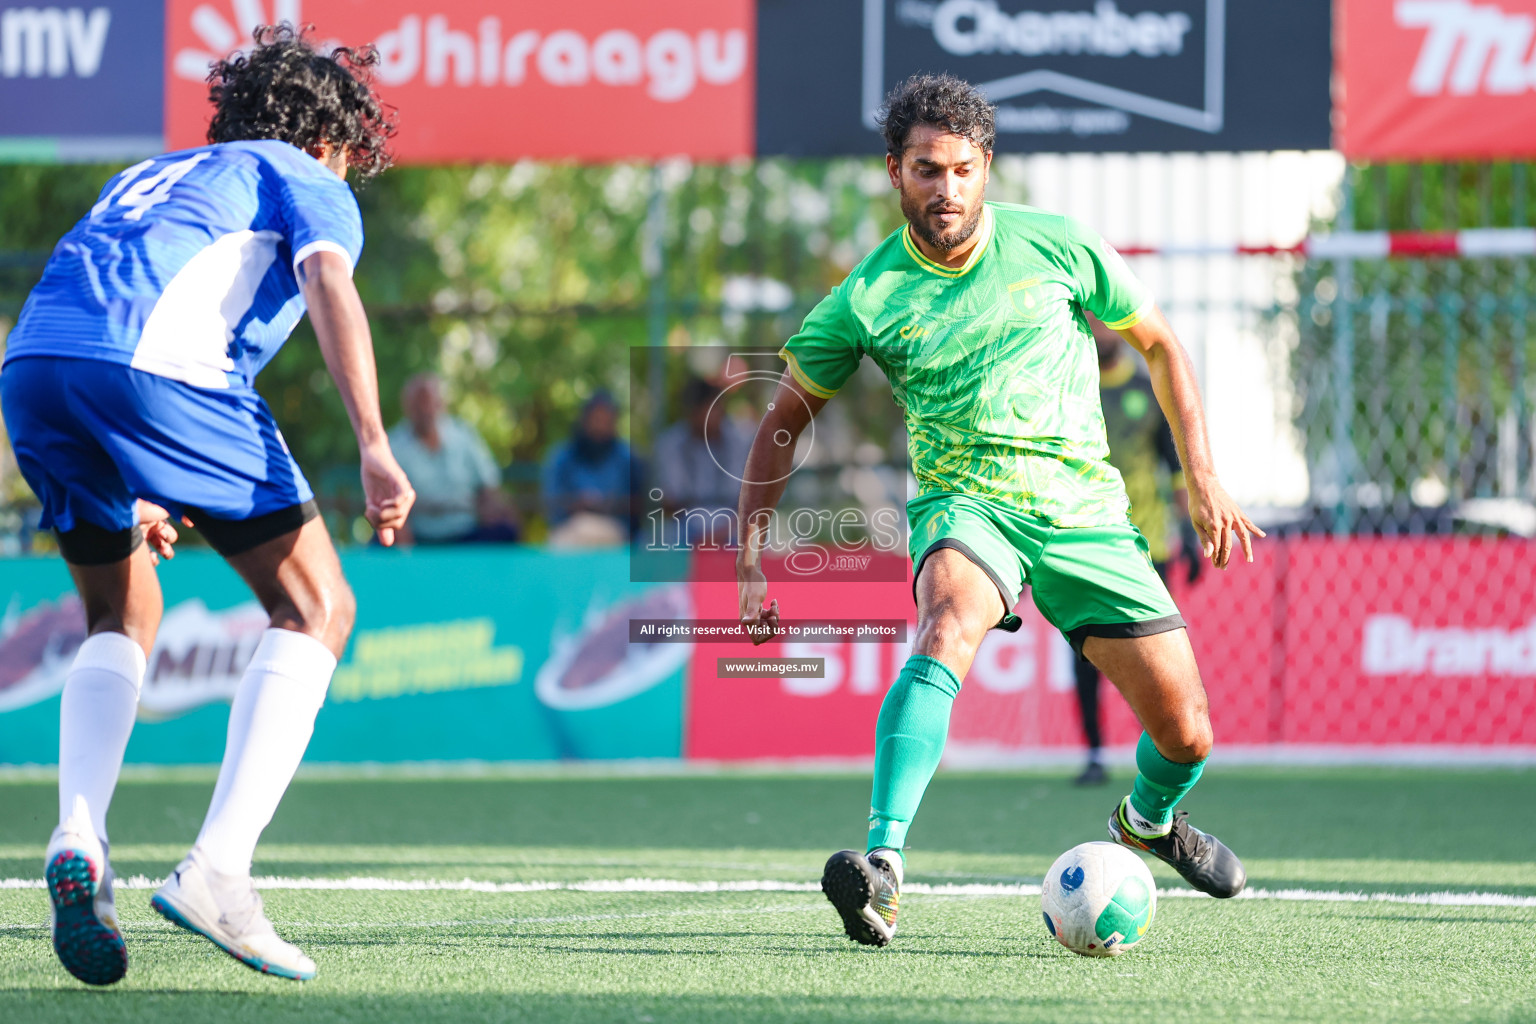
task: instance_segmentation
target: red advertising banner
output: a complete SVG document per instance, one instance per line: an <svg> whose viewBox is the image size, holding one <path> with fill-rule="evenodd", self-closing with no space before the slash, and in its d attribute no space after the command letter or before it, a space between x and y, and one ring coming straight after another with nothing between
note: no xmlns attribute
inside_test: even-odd
<svg viewBox="0 0 1536 1024"><path fill-rule="evenodd" d="M712 760L745 760L873 756L874 724L881 700L905 660L907 645L844 642L789 644L771 641L758 647L739 642L714 644L699 642L694 649L685 722L684 756ZM779 601L782 616L794 619L894 619L916 621L908 582L783 582L792 574L766 566L771 597ZM826 658L825 678L802 679L719 678L719 658ZM696 568L692 590L694 613L702 618L736 618L737 587L720 573ZM905 561L896 555L875 555L881 558Z"/></svg>
<svg viewBox="0 0 1536 1024"><path fill-rule="evenodd" d="M1336 144L1348 157L1363 159L1478 159L1532 156L1536 151L1536 0L1338 0L1336 7Z"/></svg>
<svg viewBox="0 0 1536 1024"><path fill-rule="evenodd" d="M1527 541L1464 539L1407 539L1309 540L1287 543L1277 598L1284 604L1283 679L1279 703L1279 737L1283 742L1311 744L1377 744L1536 745L1536 546Z"/></svg>
<svg viewBox="0 0 1536 1024"><path fill-rule="evenodd" d="M1448 539L1305 539L1270 540L1258 546L1254 563L1205 573L1197 585L1174 584L1208 692L1218 747L1266 747L1536 749L1536 545L1521 540ZM878 706L907 655L908 645L842 642L825 644L699 645L693 658L684 750L692 758L719 760L872 757ZM1081 743L1068 647L1025 598L1017 610L1025 621L1019 634L989 633L954 706L947 756L960 760L1076 749ZM770 572L770 591L789 618L915 619L909 584L779 583ZM717 658L825 657L825 677L809 679L719 679ZM1140 729L1125 702L1106 685L1103 698L1107 745L1132 744ZM694 607L704 617L730 616L736 604L734 584L694 582Z"/></svg>
<svg viewBox="0 0 1536 1024"><path fill-rule="evenodd" d="M382 53L377 85L382 99L399 110L398 155L410 162L508 161L525 158L600 160L686 155L705 160L751 155L754 146L755 0L668 0L641 4L615 0L574 0L561 4L483 0L195 0L193 0L167 0L166 134L172 150L203 144L210 114L205 80L210 62L246 45L256 24L278 21L315 25L317 39L355 45L374 42Z"/></svg>
<svg viewBox="0 0 1536 1024"><path fill-rule="evenodd" d="M715 760L872 757L875 722L882 699L908 656L916 612L909 582L787 582L769 566L770 590L785 617L796 619L894 619L908 622L907 643L891 644L844 641L820 643L767 643L756 649L741 643L697 644L692 663L684 747L686 757ZM1069 748L1081 743L1069 645L1039 614L1026 596L1017 610L1025 623L1017 633L989 632L952 712L948 752L951 757L996 757L1045 748ZM719 678L720 658L824 658L825 672L822 678L753 679ZM702 572L692 585L695 613L706 619L734 615L737 598L733 582L705 582L721 575ZM1107 743L1114 745L1134 743L1140 729L1125 702L1106 687L1103 696Z"/></svg>

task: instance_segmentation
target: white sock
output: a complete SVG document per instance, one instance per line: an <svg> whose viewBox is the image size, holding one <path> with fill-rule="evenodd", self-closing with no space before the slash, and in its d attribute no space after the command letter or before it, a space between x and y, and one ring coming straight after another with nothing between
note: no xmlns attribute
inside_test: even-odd
<svg viewBox="0 0 1536 1024"><path fill-rule="evenodd" d="M59 814L61 823L75 812L77 798L84 801L98 839L107 841L106 815L119 775L125 751L135 720L138 701L148 662L141 646L120 632L101 632L87 638L80 646L64 685L60 711L59 772Z"/></svg>
<svg viewBox="0 0 1536 1024"><path fill-rule="evenodd" d="M1137 810L1131 797L1127 796L1124 802L1126 817L1132 828L1137 834L1144 838L1157 838L1167 834L1171 831L1172 825L1171 819L1165 822L1155 822L1145 817Z"/></svg>
<svg viewBox="0 0 1536 1024"><path fill-rule="evenodd" d="M196 844L208 866L223 874L248 875L256 845L296 772L313 731L314 720L324 700L337 661L328 648L317 639L295 631L269 628L263 635L238 688L231 708L226 749L209 812Z"/></svg>

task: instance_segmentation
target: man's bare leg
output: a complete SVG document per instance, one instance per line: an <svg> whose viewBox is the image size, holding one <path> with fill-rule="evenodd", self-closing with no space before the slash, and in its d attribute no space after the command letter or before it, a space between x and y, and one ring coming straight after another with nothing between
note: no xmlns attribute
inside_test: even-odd
<svg viewBox="0 0 1536 1024"><path fill-rule="evenodd" d="M877 726L874 786L872 791L868 849L887 848L898 850L904 845L907 830L942 754L947 736L950 707L987 631L1006 613L1001 596L990 577L956 549L943 548L928 556L917 578L918 625L910 657L883 702Z"/></svg>
<svg viewBox="0 0 1536 1024"><path fill-rule="evenodd" d="M823 890L841 913L849 937L864 944L885 945L894 934L898 891L904 870L900 852L910 824L943 753L952 702L986 632L1004 616L1003 600L991 578L959 551L943 547L923 562L917 581L918 624L911 655L883 701L876 728L876 752L866 857L850 850L833 855L823 874Z"/></svg>
<svg viewBox="0 0 1536 1024"><path fill-rule="evenodd" d="M85 610L88 635L76 655L64 685L60 710L59 786L59 824L49 841L44 870L51 901L51 936L60 961L73 976L92 985L112 984L127 972L127 953L116 919L106 817L134 723L148 655L162 615L162 598L149 548L141 543L127 558L102 564L69 566Z"/></svg>
<svg viewBox="0 0 1536 1024"><path fill-rule="evenodd" d="M152 899L152 906L171 921L204 935L239 960L266 973L297 979L313 978L316 965L301 951L280 939L265 916L249 876L254 850L302 760L340 652L344 649L355 615L355 603L322 520L315 518L297 530L229 558L264 606L272 622L259 643L232 702L225 754L208 814L194 848Z"/></svg>
<svg viewBox="0 0 1536 1024"><path fill-rule="evenodd" d="M1086 638L1083 653L1120 689L1145 729L1137 747L1137 776L1132 793L1120 803L1110 821L1110 835L1118 842L1151 852L1171 865L1197 889L1222 898L1238 894L1247 878L1240 860L1218 840L1174 817L1173 809L1198 780L1213 746L1207 699L1185 629L1179 629L1140 638Z"/></svg>
<svg viewBox="0 0 1536 1024"><path fill-rule="evenodd" d="M965 675L986 632L998 623L1007 610L995 584L981 568L954 548L940 548L924 561L916 586L918 620L912 653L941 660L957 677Z"/></svg>
<svg viewBox="0 0 1536 1024"><path fill-rule="evenodd" d="M1209 755L1213 741L1206 695L1186 630L1181 628L1144 637L1121 639L1088 637L1083 644L1084 655L1121 691L1160 753L1173 763L1203 762Z"/></svg>
<svg viewBox="0 0 1536 1024"><path fill-rule="evenodd" d="M270 617L270 626L258 645L232 703L226 751L209 812L197 843L209 866L225 874L247 875L258 837L271 818L301 760L340 653L344 650L355 616L355 602L322 519L315 518L297 530L228 559L246 581Z"/></svg>
<svg viewBox="0 0 1536 1024"><path fill-rule="evenodd" d="M61 822L72 813L78 800L85 800L97 838L107 841L106 815L135 717L149 652L153 647L163 610L163 599L149 547L142 543L126 560L100 565L68 565L85 609L88 637L78 652L64 687L61 704L59 803Z"/></svg>

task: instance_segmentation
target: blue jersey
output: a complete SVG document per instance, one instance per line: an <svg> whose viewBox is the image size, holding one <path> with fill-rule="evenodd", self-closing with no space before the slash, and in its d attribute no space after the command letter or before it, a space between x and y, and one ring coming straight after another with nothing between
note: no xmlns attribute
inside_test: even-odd
<svg viewBox="0 0 1536 1024"><path fill-rule="evenodd" d="M261 140L221 144L167 154L132 166L109 181L91 211L60 241L7 339L6 364L26 356L58 356L105 360L202 388L247 388L285 341L307 309L295 275L299 262L319 251L333 251L355 264L364 242L360 214L350 187L316 159L283 141Z"/></svg>

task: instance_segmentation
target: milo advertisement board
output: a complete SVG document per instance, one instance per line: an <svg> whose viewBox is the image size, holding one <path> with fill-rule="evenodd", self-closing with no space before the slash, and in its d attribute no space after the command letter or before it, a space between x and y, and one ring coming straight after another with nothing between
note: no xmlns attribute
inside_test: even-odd
<svg viewBox="0 0 1536 1024"><path fill-rule="evenodd" d="M629 643L630 618L689 618L692 600L685 584L631 584L625 550L559 554L530 549L466 547L446 550L344 552L342 562L359 600L357 627L333 680L306 759L330 762L678 757L680 752L684 676L692 645ZM185 551L159 569L167 610L148 668L128 761L144 763L211 763L221 758L229 702L268 619L236 575L210 552ZM0 561L0 763L53 763L57 760L58 701L71 660L85 635L83 613L62 562L54 558Z"/></svg>

